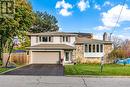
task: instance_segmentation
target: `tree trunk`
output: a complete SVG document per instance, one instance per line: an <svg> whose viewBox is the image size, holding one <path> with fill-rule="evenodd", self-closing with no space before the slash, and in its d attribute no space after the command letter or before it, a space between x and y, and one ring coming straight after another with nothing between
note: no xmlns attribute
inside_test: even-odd
<svg viewBox="0 0 130 87"><path fill-rule="evenodd" d="M1 62L3 58L3 47L2 42L3 40L1 35L0 42L0 58Z"/></svg>
<svg viewBox="0 0 130 87"><path fill-rule="evenodd" d="M5 67L7 67L9 62L12 51L13 51L14 43L13 43L9 52L9 54Z"/></svg>

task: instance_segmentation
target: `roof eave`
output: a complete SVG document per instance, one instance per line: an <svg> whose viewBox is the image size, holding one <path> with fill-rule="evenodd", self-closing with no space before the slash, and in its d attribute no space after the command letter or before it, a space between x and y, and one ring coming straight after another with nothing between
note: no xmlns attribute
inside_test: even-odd
<svg viewBox="0 0 130 87"><path fill-rule="evenodd" d="M77 48L47 48L35 47L27 47L28 50L75 50Z"/></svg>

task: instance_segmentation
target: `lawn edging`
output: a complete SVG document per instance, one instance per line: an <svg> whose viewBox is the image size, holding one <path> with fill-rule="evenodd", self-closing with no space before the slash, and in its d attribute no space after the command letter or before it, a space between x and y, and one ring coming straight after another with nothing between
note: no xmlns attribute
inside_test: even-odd
<svg viewBox="0 0 130 87"><path fill-rule="evenodd" d="M0 75L4 75L5 73L18 69L28 65L30 64L25 64L27 65L24 65L14 68L8 70L0 73Z"/></svg>
<svg viewBox="0 0 130 87"><path fill-rule="evenodd" d="M130 78L130 76L102 76L90 75L64 75L67 77L82 77L95 78Z"/></svg>

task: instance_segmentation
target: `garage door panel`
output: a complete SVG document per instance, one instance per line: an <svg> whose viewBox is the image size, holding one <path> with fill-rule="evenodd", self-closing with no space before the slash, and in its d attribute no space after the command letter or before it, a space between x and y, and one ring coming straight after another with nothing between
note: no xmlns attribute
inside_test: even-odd
<svg viewBox="0 0 130 87"><path fill-rule="evenodd" d="M49 64L47 63L51 64L55 64L58 63L59 59L59 52L32 52L32 63L42 63Z"/></svg>

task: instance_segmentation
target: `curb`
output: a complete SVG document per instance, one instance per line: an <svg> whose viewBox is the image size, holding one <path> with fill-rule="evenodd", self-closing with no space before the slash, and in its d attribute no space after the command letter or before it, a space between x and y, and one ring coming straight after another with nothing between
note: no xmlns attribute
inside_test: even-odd
<svg viewBox="0 0 130 87"><path fill-rule="evenodd" d="M0 75L2 75L8 72L21 68L25 66L30 65L28 64L26 65L25 65L14 68L8 70L0 73Z"/></svg>
<svg viewBox="0 0 130 87"><path fill-rule="evenodd" d="M130 76L100 76L88 75L64 75L67 77L82 77L95 78L130 78Z"/></svg>

